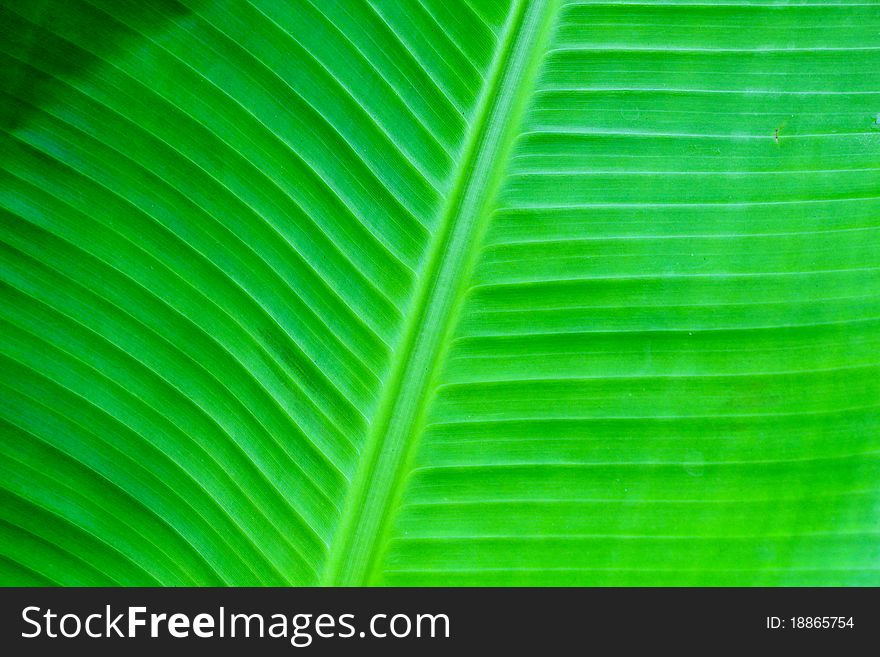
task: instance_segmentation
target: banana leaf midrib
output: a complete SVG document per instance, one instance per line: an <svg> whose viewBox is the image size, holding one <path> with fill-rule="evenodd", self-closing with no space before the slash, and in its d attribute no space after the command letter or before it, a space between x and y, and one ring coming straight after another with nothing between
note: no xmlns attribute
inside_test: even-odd
<svg viewBox="0 0 880 657"><path fill-rule="evenodd" d="M465 145L424 271L418 278L418 287L379 407L331 550L324 583L340 585L362 585L368 583L382 547L381 539L391 519L391 511L406 474L406 464L415 447L437 364L442 358L444 343L465 291L469 272L473 266L486 220L535 75L556 8L555 0L520 1L512 8L474 114Z"/></svg>

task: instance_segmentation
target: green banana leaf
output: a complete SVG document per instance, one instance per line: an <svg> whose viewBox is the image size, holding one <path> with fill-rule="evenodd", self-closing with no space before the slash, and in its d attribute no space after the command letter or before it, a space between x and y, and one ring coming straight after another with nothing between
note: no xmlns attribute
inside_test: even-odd
<svg viewBox="0 0 880 657"><path fill-rule="evenodd" d="M880 4L875 0L588 0L579 2L478 0L8 0L0 11L0 241L2 324L0 363L0 585L879 585L880 574Z"/></svg>

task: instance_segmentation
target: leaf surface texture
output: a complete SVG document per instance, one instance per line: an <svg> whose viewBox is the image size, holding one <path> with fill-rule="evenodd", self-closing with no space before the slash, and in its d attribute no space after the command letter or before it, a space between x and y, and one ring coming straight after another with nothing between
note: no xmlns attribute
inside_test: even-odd
<svg viewBox="0 0 880 657"><path fill-rule="evenodd" d="M827 1L387 2L70 0L3 4L0 46L2 354L0 409L0 581L6 584L120 585L877 585L880 565L880 360L880 4Z"/></svg>

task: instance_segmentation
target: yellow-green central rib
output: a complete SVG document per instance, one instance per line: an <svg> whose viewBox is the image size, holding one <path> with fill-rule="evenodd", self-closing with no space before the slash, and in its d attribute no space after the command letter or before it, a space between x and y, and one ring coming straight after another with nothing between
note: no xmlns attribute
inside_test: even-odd
<svg viewBox="0 0 880 657"><path fill-rule="evenodd" d="M323 584L355 586L368 584L387 529L388 510L394 505L419 428L434 371L463 292L463 281L472 264L488 208L499 184L498 163L506 157L522 112L523 88L529 88L546 42L553 12L553 0L521 1L514 4L493 61L443 215L441 226L433 242L427 265L422 274L402 340L343 513L324 576Z"/></svg>

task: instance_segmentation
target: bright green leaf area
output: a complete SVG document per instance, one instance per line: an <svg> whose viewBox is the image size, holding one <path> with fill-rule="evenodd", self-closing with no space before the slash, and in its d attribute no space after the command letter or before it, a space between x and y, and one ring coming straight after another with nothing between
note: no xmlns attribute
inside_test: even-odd
<svg viewBox="0 0 880 657"><path fill-rule="evenodd" d="M876 0L588 0L584 2L463 0L65 0L6 1L0 11L0 387L0 585L880 585L880 3Z"/></svg>

